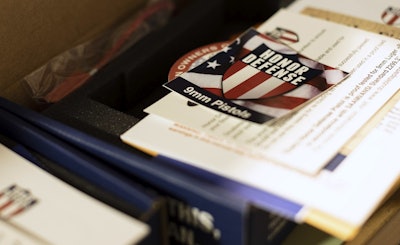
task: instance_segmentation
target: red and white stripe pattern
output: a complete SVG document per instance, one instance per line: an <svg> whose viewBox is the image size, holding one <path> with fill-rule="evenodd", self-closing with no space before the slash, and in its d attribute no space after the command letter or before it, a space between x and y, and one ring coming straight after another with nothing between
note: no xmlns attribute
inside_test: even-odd
<svg viewBox="0 0 400 245"><path fill-rule="evenodd" d="M279 117L285 115L293 109L313 98L330 87L343 80L348 74L342 71L324 65L304 57L298 57L301 63L310 67L321 71L320 75L298 87L295 86L276 78L269 79L268 83L274 83L283 87L278 87L273 91L269 91L265 87L266 85L261 83L240 96L234 94L235 82L230 84L228 78L233 75L237 77L231 80L239 81L254 76L263 76L258 69L244 66L240 72L236 72L223 74L211 73L207 74L193 70L182 74L181 77L200 87L212 93L221 97L235 97L239 99L231 99L235 103L264 114L275 117ZM264 43L272 49L284 54L293 55L298 53L283 43L276 42L273 38L260 34L253 37L243 44L242 49L235 57L236 61L248 54L262 43ZM262 98L269 93L275 93L275 96L267 98ZM288 92L282 94L280 89L284 89ZM285 86L293 86L286 90ZM210 62L214 59L210 57Z"/></svg>
<svg viewBox="0 0 400 245"><path fill-rule="evenodd" d="M34 205L37 201L28 190L21 188L16 185L13 185L0 192L0 216L4 219L8 219L13 217L23 212L30 207Z"/></svg>
<svg viewBox="0 0 400 245"><path fill-rule="evenodd" d="M324 69L321 76L318 77L287 93L277 96L271 98L254 100L238 100L234 102L238 104L247 107L256 111L264 113L274 117L278 117L283 116L292 110L313 98L320 94L327 89L332 86L344 79L347 74L339 70L324 66Z"/></svg>
<svg viewBox="0 0 400 245"><path fill-rule="evenodd" d="M389 8L385 9L381 16L382 21L386 24L389 25L396 25L400 24L400 8L388 7Z"/></svg>
<svg viewBox="0 0 400 245"><path fill-rule="evenodd" d="M256 68L249 66L244 63L240 63L242 64L236 66L237 71L234 73L225 74L223 83L223 87L224 97L228 99L255 99L266 98L276 96L281 94L293 90L298 86L293 85L282 80L260 71ZM234 72L233 69L229 71Z"/></svg>
<svg viewBox="0 0 400 245"><path fill-rule="evenodd" d="M239 60L224 74L222 85L225 98L232 99L255 99L271 97L279 95L297 88L297 86L293 85L271 75L266 73ZM296 52L281 43L274 41L263 35L259 35L254 37L245 44L241 55L246 55L261 45L264 44L271 49L281 54L292 55L296 55Z"/></svg>
<svg viewBox="0 0 400 245"><path fill-rule="evenodd" d="M298 35L294 32L290 30L278 27L275 30L270 33L268 33L266 34L276 39L288 44L296 43L300 40L299 39Z"/></svg>

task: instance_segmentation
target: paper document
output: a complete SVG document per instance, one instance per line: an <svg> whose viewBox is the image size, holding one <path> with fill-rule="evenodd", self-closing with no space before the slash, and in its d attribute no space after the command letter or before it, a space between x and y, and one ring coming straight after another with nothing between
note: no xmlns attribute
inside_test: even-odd
<svg viewBox="0 0 400 245"><path fill-rule="evenodd" d="M213 110L212 106L193 106L187 103L187 99L198 104L203 100L209 101L210 105L219 102L210 96L201 96L194 101L192 89L196 87L185 79L191 72L165 85L170 86L177 84L181 92L171 93L144 110L151 114L155 114L217 137L233 142L238 145L248 148L267 159L312 175L321 170L335 155L343 145L400 87L393 79L400 73L398 46L399 42L393 39L364 31L350 28L285 11L280 11L257 29L259 32L270 33L280 30L292 30L299 37L299 41L289 44L293 49L297 50L306 57L331 67L339 67L340 70L333 70L334 76L341 70L351 74L341 83L337 84L315 98L313 103L305 103L300 113L292 113L290 117L270 123L261 124L228 115L217 110ZM241 103L246 105L255 103L252 99ZM200 94L195 90L196 95Z"/></svg>
<svg viewBox="0 0 400 245"><path fill-rule="evenodd" d="M383 0L379 1L369 0L365 0L361 2L356 0L339 0L335 1L329 0L297 0L288 6L288 10L305 14L334 22L367 30L373 32L378 33L396 38L400 38L400 3L395 0Z"/></svg>
<svg viewBox="0 0 400 245"><path fill-rule="evenodd" d="M149 225L124 214L84 194L47 173L4 146L0 144L0 244L7 244L107 244L134 244L142 240L149 232Z"/></svg>
<svg viewBox="0 0 400 245"><path fill-rule="evenodd" d="M150 114L120 137L123 141L135 147L168 157L242 183L300 204L303 208L294 219L311 224L344 240L351 239L374 210L398 182L400 175L400 166L392 161L398 156L395 146L400 134L400 118L397 113L399 103L379 126L373 126L373 132L349 151L343 152L343 148L352 138L396 93L400 87L396 78L400 72L400 43L396 39L310 17L285 10L281 10L256 29L258 33L271 35L306 59L330 68L337 75L349 74L346 78L284 115L262 123L247 119L252 112L241 107L252 103L254 99L236 104L236 98L225 108L238 115L232 115L205 104L214 102L213 96L195 98L189 93L184 93L194 88L202 95L208 95L200 86L190 82L191 71L166 84L172 92L144 110ZM258 55L254 52L249 52L259 58L247 58L260 70L258 65L263 66L264 54ZM220 67L211 57L204 65ZM375 143L384 141L393 147Z"/></svg>

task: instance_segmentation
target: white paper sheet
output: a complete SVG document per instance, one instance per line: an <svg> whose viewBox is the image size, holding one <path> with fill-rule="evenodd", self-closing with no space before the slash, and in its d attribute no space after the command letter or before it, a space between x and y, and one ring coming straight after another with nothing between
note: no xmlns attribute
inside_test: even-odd
<svg viewBox="0 0 400 245"><path fill-rule="evenodd" d="M8 244L82 244L131 244L142 240L149 232L150 227L146 224L114 209L92 198L57 179L13 152L4 146L0 145L0 225L0 244ZM19 207L25 207L19 214L13 214Z"/></svg>

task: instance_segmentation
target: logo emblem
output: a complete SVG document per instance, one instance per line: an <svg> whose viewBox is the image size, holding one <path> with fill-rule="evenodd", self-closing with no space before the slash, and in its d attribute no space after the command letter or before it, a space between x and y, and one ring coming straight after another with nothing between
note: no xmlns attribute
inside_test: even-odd
<svg viewBox="0 0 400 245"><path fill-rule="evenodd" d="M400 8L390 7L389 7L385 9L381 16L382 21L386 24L389 25L399 25L400 23Z"/></svg>
<svg viewBox="0 0 400 245"><path fill-rule="evenodd" d="M294 53L283 53L276 49L272 49L263 43L233 64L223 75L222 88L224 97L228 99L262 99L274 97L288 92L300 86L321 74L322 71L308 66L302 63L298 54Z"/></svg>
<svg viewBox="0 0 400 245"><path fill-rule="evenodd" d="M24 212L35 204L37 203L37 199L31 194L29 190L24 189L16 185L12 185L0 191L0 216L4 219L8 219L13 217Z"/></svg>
<svg viewBox="0 0 400 245"><path fill-rule="evenodd" d="M284 43L289 44L297 43L299 40L299 36L294 32L290 30L284 28L278 27L276 27L275 30L272 31L268 33L266 33L267 35L272 37Z"/></svg>
<svg viewBox="0 0 400 245"><path fill-rule="evenodd" d="M252 116L246 119L258 123L265 122L274 118L282 116L346 78L347 73L303 56L287 44L288 40L295 42L299 38L286 36L286 43L281 39L277 38L283 33L295 33L288 31L283 32L284 28L277 28L279 35L272 36L260 33L254 29L250 29L234 41L211 57L206 61L190 70L183 73L177 78L163 85L187 97L186 93L181 92L190 84L194 85L210 98L223 102L233 108L239 108L243 111L250 111ZM229 114L226 108L222 109L216 108L204 103L212 109Z"/></svg>

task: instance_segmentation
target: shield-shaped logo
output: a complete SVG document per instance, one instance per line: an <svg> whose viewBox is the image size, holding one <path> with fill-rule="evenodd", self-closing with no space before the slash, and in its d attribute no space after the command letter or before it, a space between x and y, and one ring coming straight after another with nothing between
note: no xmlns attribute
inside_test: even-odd
<svg viewBox="0 0 400 245"><path fill-rule="evenodd" d="M293 31L284 28L278 27L276 27L275 30L272 31L266 34L284 43L290 44L291 43L296 43L299 41L299 37L298 34Z"/></svg>
<svg viewBox="0 0 400 245"><path fill-rule="evenodd" d="M22 188L17 185L11 185L0 192L0 217L4 219L8 219L13 217L25 211L36 203L37 203L37 199L27 190Z"/></svg>
<svg viewBox="0 0 400 245"><path fill-rule="evenodd" d="M234 63L223 75L222 86L224 97L228 99L262 99L269 98L286 93L302 85L308 81L321 74L321 70L315 69L301 62L298 54L287 54L271 49L265 43L260 45L252 51Z"/></svg>
<svg viewBox="0 0 400 245"><path fill-rule="evenodd" d="M389 25L399 25L400 23L400 8L392 7L387 7L383 12L381 16L382 21L386 24Z"/></svg>

